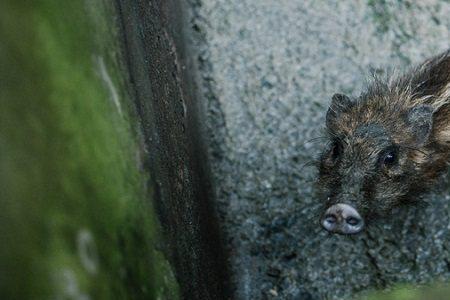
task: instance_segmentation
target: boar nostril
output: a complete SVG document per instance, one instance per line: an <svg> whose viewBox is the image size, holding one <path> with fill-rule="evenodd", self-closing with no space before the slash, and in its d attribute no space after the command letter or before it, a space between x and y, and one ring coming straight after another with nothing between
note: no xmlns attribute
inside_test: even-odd
<svg viewBox="0 0 450 300"><path fill-rule="evenodd" d="M357 226L361 221L361 219L354 217L350 216L352 217L347 217L346 219L346 223L352 226Z"/></svg>
<svg viewBox="0 0 450 300"><path fill-rule="evenodd" d="M337 219L335 215L329 214L325 216L325 222L326 222L330 224L335 224L337 221Z"/></svg>
<svg viewBox="0 0 450 300"><path fill-rule="evenodd" d="M334 232L336 229L338 225L337 223L338 223L337 217L333 214L326 214L323 219L322 224L322 225L327 231Z"/></svg>

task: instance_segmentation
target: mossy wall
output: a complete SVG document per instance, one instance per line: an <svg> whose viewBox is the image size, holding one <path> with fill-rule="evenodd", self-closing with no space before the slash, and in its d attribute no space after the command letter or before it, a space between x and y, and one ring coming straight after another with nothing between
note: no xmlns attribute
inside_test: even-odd
<svg viewBox="0 0 450 300"><path fill-rule="evenodd" d="M143 166L145 152L134 105L128 87L128 75L122 56L116 7L112 1L93 0L87 1L62 1L50 0L28 1L6 0L0 2L0 239L0 299L174 299L178 298L178 287L171 270L161 251L164 247L152 203L152 186L148 184L150 175Z"/></svg>

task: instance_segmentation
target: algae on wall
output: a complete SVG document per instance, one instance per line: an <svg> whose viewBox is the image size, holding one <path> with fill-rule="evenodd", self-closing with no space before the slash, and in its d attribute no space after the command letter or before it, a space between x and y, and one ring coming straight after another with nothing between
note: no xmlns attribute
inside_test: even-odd
<svg viewBox="0 0 450 300"><path fill-rule="evenodd" d="M0 187L0 271L0 299L39 299L43 298L72 299L178 298L178 288L168 264L160 251L161 240L151 202L149 188L146 184L149 175L143 171L141 157L143 153L133 106L126 89L126 73L123 67L115 20L116 11L110 2L101 0L60 2L55 0L29 1L4 0L0 4Z"/></svg>

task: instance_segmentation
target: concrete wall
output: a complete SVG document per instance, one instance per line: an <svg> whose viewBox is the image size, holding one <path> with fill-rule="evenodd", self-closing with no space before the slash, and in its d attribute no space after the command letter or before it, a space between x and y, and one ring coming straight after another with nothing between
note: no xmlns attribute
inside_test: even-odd
<svg viewBox="0 0 450 300"><path fill-rule="evenodd" d="M209 151L223 225L227 235L236 292L238 299L344 299L370 288L384 288L400 282L420 283L449 278L449 228L448 191L427 197L429 205L420 211L404 208L390 216L359 237L328 236L317 225L318 208L321 200L314 196L313 183L317 173L310 163L316 159L321 147L325 114L332 94L336 91L358 96L371 72L382 76L394 69L399 70L449 48L450 4L446 1L351 1L191 0L191 23L200 71L198 83L201 87L209 126Z"/></svg>
<svg viewBox="0 0 450 300"><path fill-rule="evenodd" d="M228 294L227 284L228 276L227 265L216 213L201 129L204 118L199 109L199 103L192 80L193 68L192 56L186 47L185 22L182 3L178 1L118 1L125 44L125 51L137 108L147 149L145 154L147 167L152 173L152 185L155 189L155 202L167 242L167 252L175 269L184 299L226 299Z"/></svg>

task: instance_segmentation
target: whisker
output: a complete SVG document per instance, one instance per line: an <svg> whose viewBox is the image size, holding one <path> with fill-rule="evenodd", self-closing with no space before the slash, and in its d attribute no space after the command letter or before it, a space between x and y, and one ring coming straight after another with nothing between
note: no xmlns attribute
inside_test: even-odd
<svg viewBox="0 0 450 300"><path fill-rule="evenodd" d="M410 150L412 150L417 151L425 155L429 155L428 154L420 149L419 149L415 147L405 145L401 145L399 146Z"/></svg>
<svg viewBox="0 0 450 300"><path fill-rule="evenodd" d="M329 137L325 136L318 136L320 137L315 137L305 141L300 144L300 146L304 146L311 143L311 144L314 143L318 143L323 140L329 139Z"/></svg>
<svg viewBox="0 0 450 300"><path fill-rule="evenodd" d="M299 170L302 171L303 169L303 168L311 166L316 166L319 162L319 160L312 160L308 161L304 163L301 165Z"/></svg>
<svg viewBox="0 0 450 300"><path fill-rule="evenodd" d="M327 139L330 137L326 136L317 136L319 137L315 137L310 139L306 141L306 143L321 139Z"/></svg>

